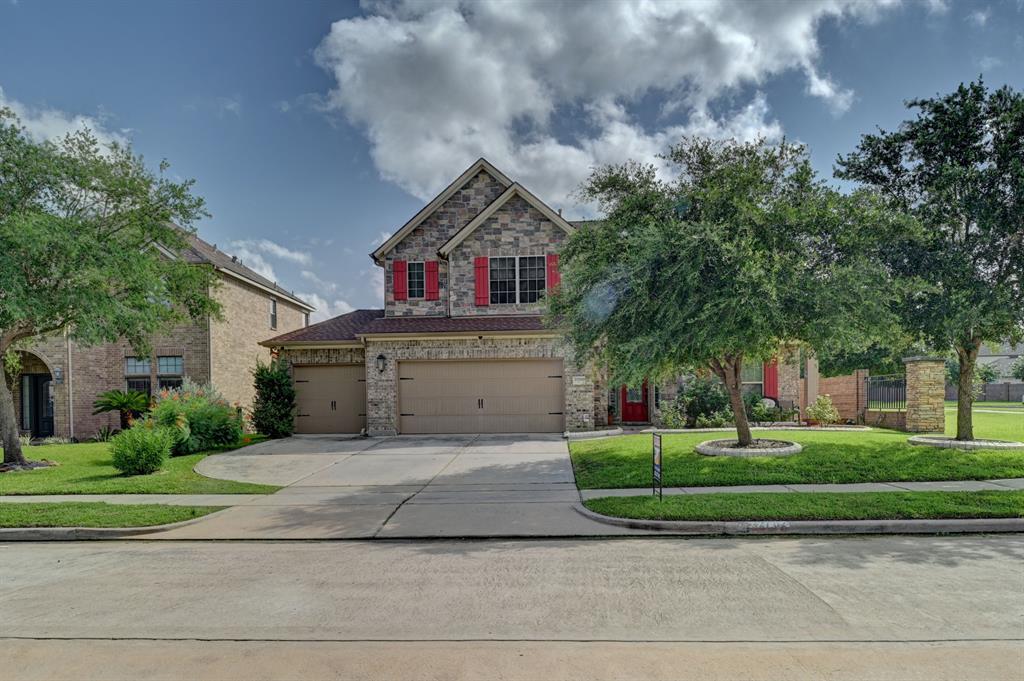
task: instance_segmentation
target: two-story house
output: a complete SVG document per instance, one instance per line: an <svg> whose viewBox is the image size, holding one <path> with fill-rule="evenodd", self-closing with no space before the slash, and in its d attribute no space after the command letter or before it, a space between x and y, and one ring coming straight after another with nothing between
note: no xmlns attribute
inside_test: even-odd
<svg viewBox="0 0 1024 681"><path fill-rule="evenodd" d="M254 396L252 372L258 358L269 359L269 352L257 343L272 336L306 327L313 307L207 242L190 234L185 252L175 255L197 266L214 267L220 283L213 293L222 306L222 317L183 324L152 339L152 355L138 357L126 341L87 347L77 344L66 335L50 336L20 353L21 370L12 383L16 413L22 432L36 438L52 436L79 439L91 438L101 427L118 427L118 414L93 414L93 402L100 393L110 390L136 390L150 395L163 388L176 388L187 376L198 383L211 383L230 401L248 409Z"/></svg>
<svg viewBox="0 0 1024 681"><path fill-rule="evenodd" d="M479 159L370 255L385 272L384 309L359 310L263 342L291 364L298 397L296 425L298 433L366 432L371 435L434 433L555 432L589 430L609 422L651 422L662 396L674 396L674 386L607 386L604 371L578 365L559 333L543 324L543 296L559 283L559 249L576 226L485 160ZM764 395L779 390L778 366L770 363L749 378Z"/></svg>

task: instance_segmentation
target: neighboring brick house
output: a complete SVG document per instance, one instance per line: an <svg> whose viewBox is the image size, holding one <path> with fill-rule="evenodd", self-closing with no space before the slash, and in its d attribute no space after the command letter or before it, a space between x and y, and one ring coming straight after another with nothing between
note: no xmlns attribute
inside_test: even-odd
<svg viewBox="0 0 1024 681"><path fill-rule="evenodd" d="M84 347L62 335L45 338L21 353L21 372L13 381L15 409L22 431L35 437L53 436L78 439L90 438L103 426L118 427L117 414L92 415L94 400L102 391L131 389L152 393L162 388L179 386L185 377L201 383L211 382L229 401L248 408L253 398L251 371L258 358L269 359L269 352L257 343L266 338L306 327L312 307L300 299L199 238L189 234L189 248L178 256L198 266L212 266L217 270L220 284L213 293L222 306L222 318L184 324L153 337L151 357L137 357L127 341Z"/></svg>
<svg viewBox="0 0 1024 681"><path fill-rule="evenodd" d="M655 419L663 389L607 387L607 371L578 365L560 333L546 327L542 318L544 293L559 283L558 252L575 227L522 186L507 177L484 159L478 160L370 255L385 272L384 309L357 311L263 342L291 364L298 396L296 426L299 433L366 431L370 436L403 433L550 432L590 430L613 421L649 422ZM763 394L779 393L780 381L793 385L793 402L798 379L772 366L758 379ZM675 384L664 387L665 396L674 396Z"/></svg>

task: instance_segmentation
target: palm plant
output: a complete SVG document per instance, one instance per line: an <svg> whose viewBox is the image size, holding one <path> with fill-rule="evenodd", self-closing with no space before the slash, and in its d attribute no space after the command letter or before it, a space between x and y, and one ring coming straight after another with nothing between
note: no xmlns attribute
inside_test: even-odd
<svg viewBox="0 0 1024 681"><path fill-rule="evenodd" d="M126 391L111 390L100 394L93 404L94 409L93 415L109 412L119 412L121 430L129 429L132 420L149 409L149 397L144 393L130 390Z"/></svg>

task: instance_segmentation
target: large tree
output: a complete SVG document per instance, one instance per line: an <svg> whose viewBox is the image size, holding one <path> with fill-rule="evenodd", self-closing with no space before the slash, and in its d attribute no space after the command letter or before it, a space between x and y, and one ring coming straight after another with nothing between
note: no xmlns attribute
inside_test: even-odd
<svg viewBox="0 0 1024 681"><path fill-rule="evenodd" d="M148 349L149 335L187 318L200 319L219 310L210 294L216 276L210 268L191 265L173 255L186 247L186 231L204 213L202 199L191 194L192 181L174 182L164 177L165 163L155 175L129 148L118 145L101 146L88 131L75 132L56 142L33 140L10 110L0 109L0 356L8 359L16 349L47 335L62 333L85 345L125 338L140 352ZM11 391L6 380L0 380L0 437L5 463L24 464Z"/></svg>
<svg viewBox="0 0 1024 681"><path fill-rule="evenodd" d="M908 101L907 108L918 110L915 118L903 122L896 131L864 135L856 151L838 158L837 177L862 183L883 195L892 206L915 216L921 228L888 239L883 254L893 276L915 284L899 302L899 313L906 328L917 333L937 351L954 350L959 362L957 440L973 440L972 408L977 358L983 343L1020 340L1024 335L1024 95L1005 87L990 92L979 79L945 96Z"/></svg>
<svg viewBox="0 0 1024 681"><path fill-rule="evenodd" d="M813 173L805 149L798 144L685 139L665 157L678 180L660 181L653 165L636 163L598 168L581 189L582 197L598 204L605 218L573 233L562 253L564 277L549 306L554 320L563 325L580 358L607 362L616 379L633 382L711 368L729 392L740 444L752 443L742 398L741 372L745 362L766 362L787 343L806 342L819 347L838 345L862 347L874 336L874 326L887 320L884 272L872 265L873 230L883 230L890 217L866 192L847 198L827 188Z"/></svg>

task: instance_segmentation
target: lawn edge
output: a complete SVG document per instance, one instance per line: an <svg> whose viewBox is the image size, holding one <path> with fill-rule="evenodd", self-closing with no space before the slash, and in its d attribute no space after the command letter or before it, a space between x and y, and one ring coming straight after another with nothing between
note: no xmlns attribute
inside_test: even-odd
<svg viewBox="0 0 1024 681"><path fill-rule="evenodd" d="M1024 532L1024 518L919 519L861 520L814 520L720 521L672 521L633 519L603 515L586 508L582 503L575 503L572 507L576 512L593 521L609 525L639 530L655 531L673 535L702 536L727 535L839 535L862 534L951 534L974 533L1015 533Z"/></svg>
<svg viewBox="0 0 1024 681"><path fill-rule="evenodd" d="M0 528L0 541L72 541L128 538L175 529L197 523L220 514L234 507L229 506L198 517L165 524L134 527L44 527Z"/></svg>

